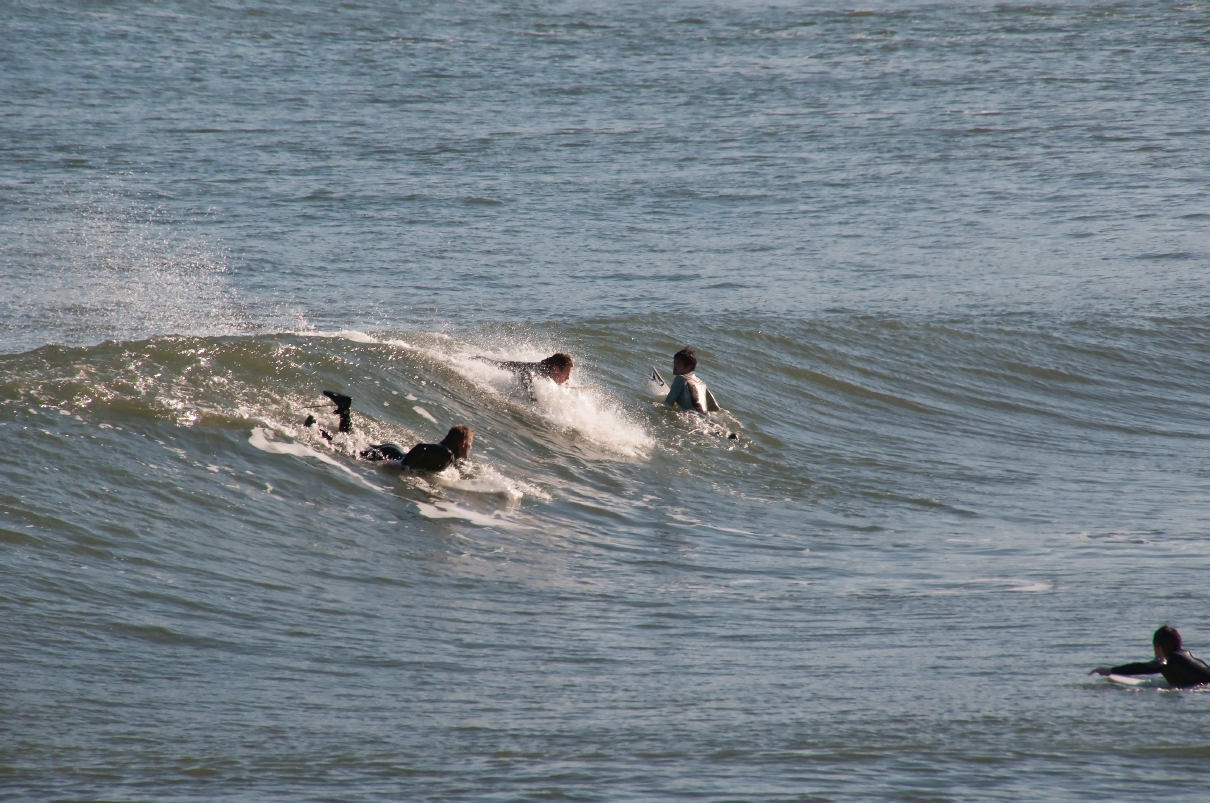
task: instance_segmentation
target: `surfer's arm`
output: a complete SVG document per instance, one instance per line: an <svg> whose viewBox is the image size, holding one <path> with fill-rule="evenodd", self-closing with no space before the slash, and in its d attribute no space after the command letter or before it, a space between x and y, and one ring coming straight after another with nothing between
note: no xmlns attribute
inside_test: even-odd
<svg viewBox="0 0 1210 803"><path fill-rule="evenodd" d="M672 381L669 392L664 403L667 405L674 405L679 404L680 397L685 387L685 380L680 376L676 376Z"/></svg>
<svg viewBox="0 0 1210 803"><path fill-rule="evenodd" d="M1164 663L1157 659L1147 662L1138 662L1130 663L1110 668L1104 667L1100 667L1094 670L1095 673L1104 675L1113 674L1117 675L1130 676L1161 673Z"/></svg>

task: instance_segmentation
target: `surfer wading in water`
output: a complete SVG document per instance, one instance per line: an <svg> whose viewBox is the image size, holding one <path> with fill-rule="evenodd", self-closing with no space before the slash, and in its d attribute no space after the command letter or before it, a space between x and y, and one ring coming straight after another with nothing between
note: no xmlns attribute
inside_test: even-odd
<svg viewBox="0 0 1210 803"><path fill-rule="evenodd" d="M721 410L705 383L694 374L698 362L693 349L686 347L673 356L673 368L674 378L664 403L668 405L676 405L685 410L695 410L704 415Z"/></svg>
<svg viewBox="0 0 1210 803"><path fill-rule="evenodd" d="M1153 661L1130 663L1114 667L1098 667L1089 674L1131 676L1153 674L1161 674L1172 687L1185 688L1210 683L1210 665L1183 649L1180 634L1175 628L1166 625L1156 630L1153 636L1153 648L1156 657Z"/></svg>

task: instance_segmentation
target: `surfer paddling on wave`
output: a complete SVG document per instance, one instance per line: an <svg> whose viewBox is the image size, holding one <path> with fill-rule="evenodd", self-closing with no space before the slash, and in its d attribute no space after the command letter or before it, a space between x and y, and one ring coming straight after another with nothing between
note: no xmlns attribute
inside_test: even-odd
<svg viewBox="0 0 1210 803"><path fill-rule="evenodd" d="M1210 665L1183 649L1180 634L1175 628L1166 625L1156 630L1153 636L1153 647L1156 658L1148 662L1131 663L1114 667L1099 667L1092 670L1089 674L1130 676L1152 674L1161 674L1172 687L1185 688L1210 683Z"/></svg>
<svg viewBox="0 0 1210 803"><path fill-rule="evenodd" d="M479 356L473 358L511 372L516 375L529 394L532 400L536 400L533 385L534 377L548 378L557 385L562 385L569 380L574 363L571 357L564 353L557 353L538 362L501 361Z"/></svg>
<svg viewBox="0 0 1210 803"><path fill-rule="evenodd" d="M399 446L389 443L371 446L360 453L360 458L371 461L398 461L401 467L415 470L441 472L457 461L469 459L473 445L474 431L466 425L459 425L451 428L444 439L438 444L418 444L405 453ZM323 393L337 406L333 412L339 418L338 433L348 433L352 431L351 413L352 397L324 389ZM309 414L303 424L307 427L315 426L316 420ZM320 429L320 435L330 442L334 439L327 431Z"/></svg>
<svg viewBox="0 0 1210 803"><path fill-rule="evenodd" d="M405 454L402 449L394 444L373 445L359 454L361 458L371 461L399 461L402 468L433 472L440 472L456 462L469 459L473 444L474 432L469 426L459 425L451 428L444 439L438 444L421 443L413 447Z"/></svg>

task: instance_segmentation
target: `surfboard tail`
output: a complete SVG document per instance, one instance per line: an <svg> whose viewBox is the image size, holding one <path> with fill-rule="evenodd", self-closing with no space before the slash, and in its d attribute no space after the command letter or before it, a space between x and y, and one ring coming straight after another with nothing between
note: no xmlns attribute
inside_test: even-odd
<svg viewBox="0 0 1210 803"><path fill-rule="evenodd" d="M662 377L654 366L651 371L650 378L654 383L661 387L665 387L666 384Z"/></svg>

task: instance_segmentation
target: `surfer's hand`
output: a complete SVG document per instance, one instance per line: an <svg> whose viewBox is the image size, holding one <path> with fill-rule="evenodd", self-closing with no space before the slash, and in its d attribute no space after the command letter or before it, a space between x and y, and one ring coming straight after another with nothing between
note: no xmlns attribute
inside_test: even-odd
<svg viewBox="0 0 1210 803"><path fill-rule="evenodd" d="M1089 674L1096 674L1104 676L1107 676L1111 674L1111 669L1107 667L1097 667L1090 671Z"/></svg>

